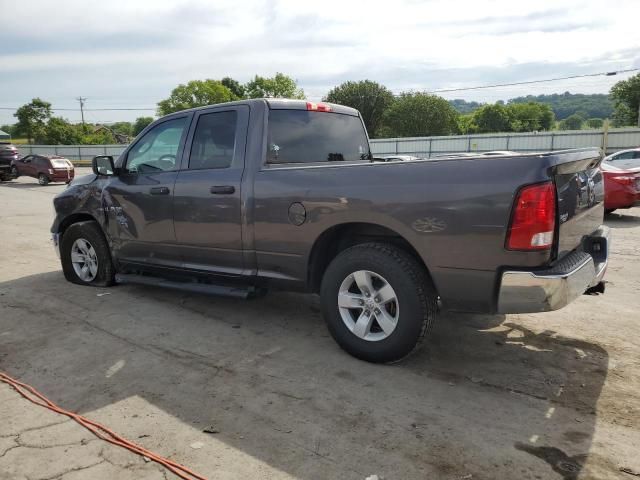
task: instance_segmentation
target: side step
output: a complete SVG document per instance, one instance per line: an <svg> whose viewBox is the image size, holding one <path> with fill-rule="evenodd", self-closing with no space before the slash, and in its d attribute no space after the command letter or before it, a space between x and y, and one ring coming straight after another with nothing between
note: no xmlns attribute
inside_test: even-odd
<svg viewBox="0 0 640 480"><path fill-rule="evenodd" d="M157 277L132 274L116 274L115 280L119 284L137 284L175 289L185 291L212 295L223 296L247 299L258 294L258 290L252 286L239 287L200 283L196 282L184 282L172 281Z"/></svg>

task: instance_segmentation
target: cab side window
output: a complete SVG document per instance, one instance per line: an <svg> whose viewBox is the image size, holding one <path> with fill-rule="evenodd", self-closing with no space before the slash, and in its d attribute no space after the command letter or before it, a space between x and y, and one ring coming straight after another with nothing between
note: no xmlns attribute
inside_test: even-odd
<svg viewBox="0 0 640 480"><path fill-rule="evenodd" d="M187 124L187 117L182 117L164 122L157 125L150 130L141 138L136 143L128 153L125 168L126 173L139 173L144 174L155 173L165 171L171 171L176 169L178 152Z"/></svg>
<svg viewBox="0 0 640 480"><path fill-rule="evenodd" d="M188 169L217 169L230 167L233 161L235 150L237 111L226 111L204 114L199 117L192 144Z"/></svg>

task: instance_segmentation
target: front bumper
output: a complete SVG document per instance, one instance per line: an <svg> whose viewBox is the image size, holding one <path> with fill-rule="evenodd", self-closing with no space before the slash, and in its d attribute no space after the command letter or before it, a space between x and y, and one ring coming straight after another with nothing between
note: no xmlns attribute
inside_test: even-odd
<svg viewBox="0 0 640 480"><path fill-rule="evenodd" d="M59 260L60 258L60 234L58 233L53 233L51 239L54 249Z"/></svg>
<svg viewBox="0 0 640 480"><path fill-rule="evenodd" d="M503 272L498 297L498 313L530 313L550 311L559 309L569 304L588 289L597 285L601 282L607 268L610 237L610 229L602 225L598 230L584 240L581 249L572 252L561 259L550 269L535 271L520 271L508 270Z"/></svg>

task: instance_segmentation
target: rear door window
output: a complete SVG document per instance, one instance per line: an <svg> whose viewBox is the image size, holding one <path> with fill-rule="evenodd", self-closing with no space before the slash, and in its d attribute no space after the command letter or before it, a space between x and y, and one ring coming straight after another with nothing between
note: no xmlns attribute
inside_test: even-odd
<svg viewBox="0 0 640 480"><path fill-rule="evenodd" d="M237 110L204 114L199 117L192 144L188 169L217 169L230 167L234 158L237 120Z"/></svg>
<svg viewBox="0 0 640 480"><path fill-rule="evenodd" d="M290 164L331 162L338 161L349 162L365 160L370 160L371 156L367 138L363 124L359 117L344 114L298 110L271 110L269 114L269 127L267 151L267 162L271 164Z"/></svg>

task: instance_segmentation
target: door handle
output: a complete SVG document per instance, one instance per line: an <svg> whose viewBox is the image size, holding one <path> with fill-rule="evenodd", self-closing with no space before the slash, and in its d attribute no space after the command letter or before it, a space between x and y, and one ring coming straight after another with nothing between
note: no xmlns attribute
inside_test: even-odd
<svg viewBox="0 0 640 480"><path fill-rule="evenodd" d="M149 192L153 195L167 195L171 192L170 191L168 187L152 187Z"/></svg>
<svg viewBox="0 0 640 480"><path fill-rule="evenodd" d="M235 193L235 186L225 185L223 186L214 186L210 187L210 193L213 194L231 194Z"/></svg>

